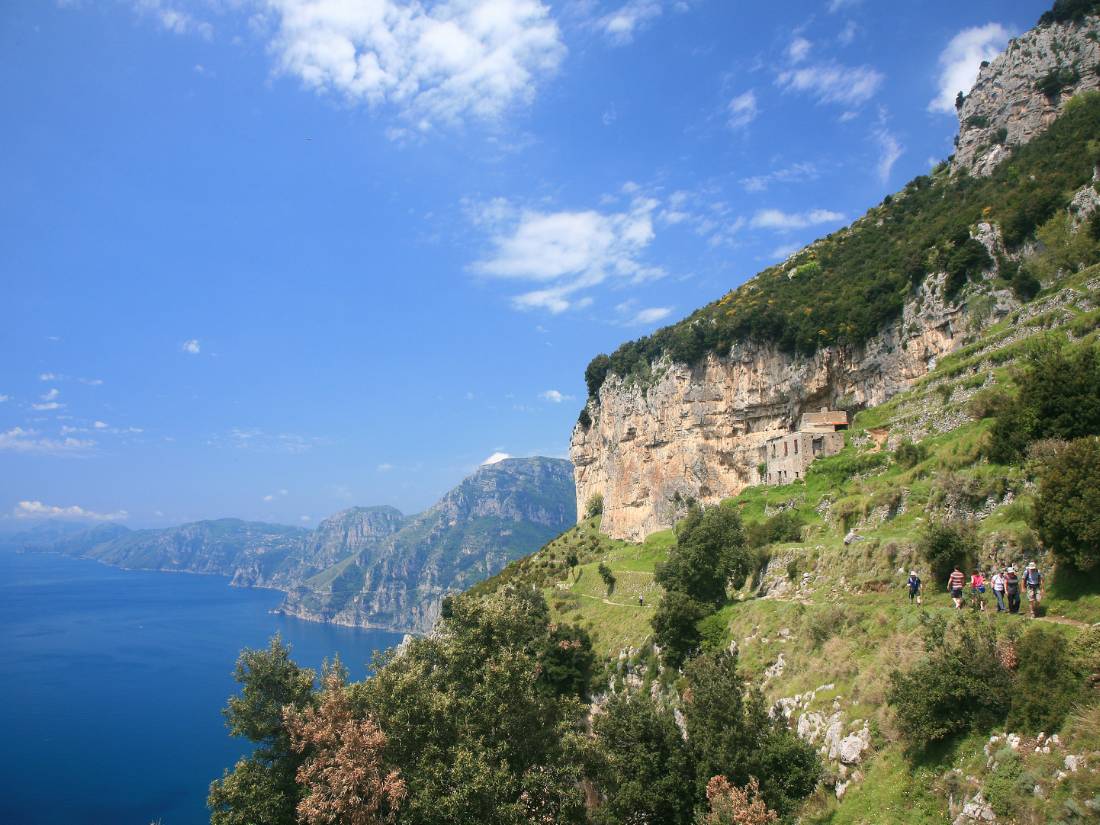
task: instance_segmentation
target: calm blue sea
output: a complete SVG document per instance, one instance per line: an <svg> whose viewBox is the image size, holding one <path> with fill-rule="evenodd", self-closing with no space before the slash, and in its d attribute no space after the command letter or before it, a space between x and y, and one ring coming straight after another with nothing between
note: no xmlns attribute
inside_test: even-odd
<svg viewBox="0 0 1100 825"><path fill-rule="evenodd" d="M93 562L52 555L0 553L0 822L10 825L145 825L157 819L164 825L192 825L209 821L205 803L208 784L248 749L247 744L229 739L220 710L236 687L231 675L240 648L264 646L276 631L292 645L295 661L318 669L323 659L338 653L355 679L364 676L373 651L398 643L399 635L304 622L269 613L282 598L278 592L230 588L222 577L115 570Z"/></svg>

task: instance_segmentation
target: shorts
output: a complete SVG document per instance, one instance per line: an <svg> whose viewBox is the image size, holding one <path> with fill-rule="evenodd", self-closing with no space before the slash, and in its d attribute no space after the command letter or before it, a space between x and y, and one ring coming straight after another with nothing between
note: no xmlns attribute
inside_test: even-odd
<svg viewBox="0 0 1100 825"><path fill-rule="evenodd" d="M951 594L952 598L961 599L963 596L963 588L951 588Z"/></svg>
<svg viewBox="0 0 1100 825"><path fill-rule="evenodd" d="M1039 595L1041 588L1039 585L1027 585L1028 600L1032 601L1036 601L1039 599Z"/></svg>

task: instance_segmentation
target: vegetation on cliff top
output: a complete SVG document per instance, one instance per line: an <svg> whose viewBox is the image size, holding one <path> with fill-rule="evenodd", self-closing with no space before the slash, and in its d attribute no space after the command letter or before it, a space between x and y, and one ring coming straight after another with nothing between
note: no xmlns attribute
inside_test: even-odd
<svg viewBox="0 0 1100 825"><path fill-rule="evenodd" d="M1100 157L1100 94L1080 97L1047 131L1019 149L989 177L951 176L943 164L929 176L920 176L847 228L831 234L679 322L639 339L622 344L612 355L596 355L584 374L590 398L598 399L598 391L608 375L645 381L655 361L665 357L691 366L711 354L725 354L736 342L751 341L775 345L787 352L812 353L822 346L863 344L901 314L905 301L930 272L947 272L949 295L994 264L982 246L971 238L971 231L981 220L999 223L1007 246L1018 247L1057 212L1067 206L1074 192L1087 184ZM1006 282L1016 280L1018 291L1030 292L1034 285L1010 263L998 270Z"/></svg>

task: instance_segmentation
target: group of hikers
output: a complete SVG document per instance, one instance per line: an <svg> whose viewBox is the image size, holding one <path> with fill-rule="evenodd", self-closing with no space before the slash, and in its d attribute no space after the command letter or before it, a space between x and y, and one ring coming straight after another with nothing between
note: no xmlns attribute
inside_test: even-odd
<svg viewBox="0 0 1100 825"><path fill-rule="evenodd" d="M994 572L988 577L978 568L974 569L969 581L970 603L976 610L984 610L987 587L992 590L997 606L997 612L1019 613L1021 603L1021 586L1026 590L1030 614L1034 619L1043 596L1043 576L1035 562L1030 562L1021 576L1012 565ZM966 575L956 565L947 582L947 587L956 609L963 609L965 605ZM910 601L921 605L923 586L922 581L915 570L911 570L907 583Z"/></svg>

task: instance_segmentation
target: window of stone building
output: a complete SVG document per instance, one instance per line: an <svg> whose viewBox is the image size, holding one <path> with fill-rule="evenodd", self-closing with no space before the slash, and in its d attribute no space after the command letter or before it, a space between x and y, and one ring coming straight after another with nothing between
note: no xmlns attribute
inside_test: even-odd
<svg viewBox="0 0 1100 825"><path fill-rule="evenodd" d="M798 441L797 439L793 441L794 450L794 454L797 455L799 450L798 449Z"/></svg>
<svg viewBox="0 0 1100 825"><path fill-rule="evenodd" d="M788 456L789 452L788 442L784 442L784 457Z"/></svg>

